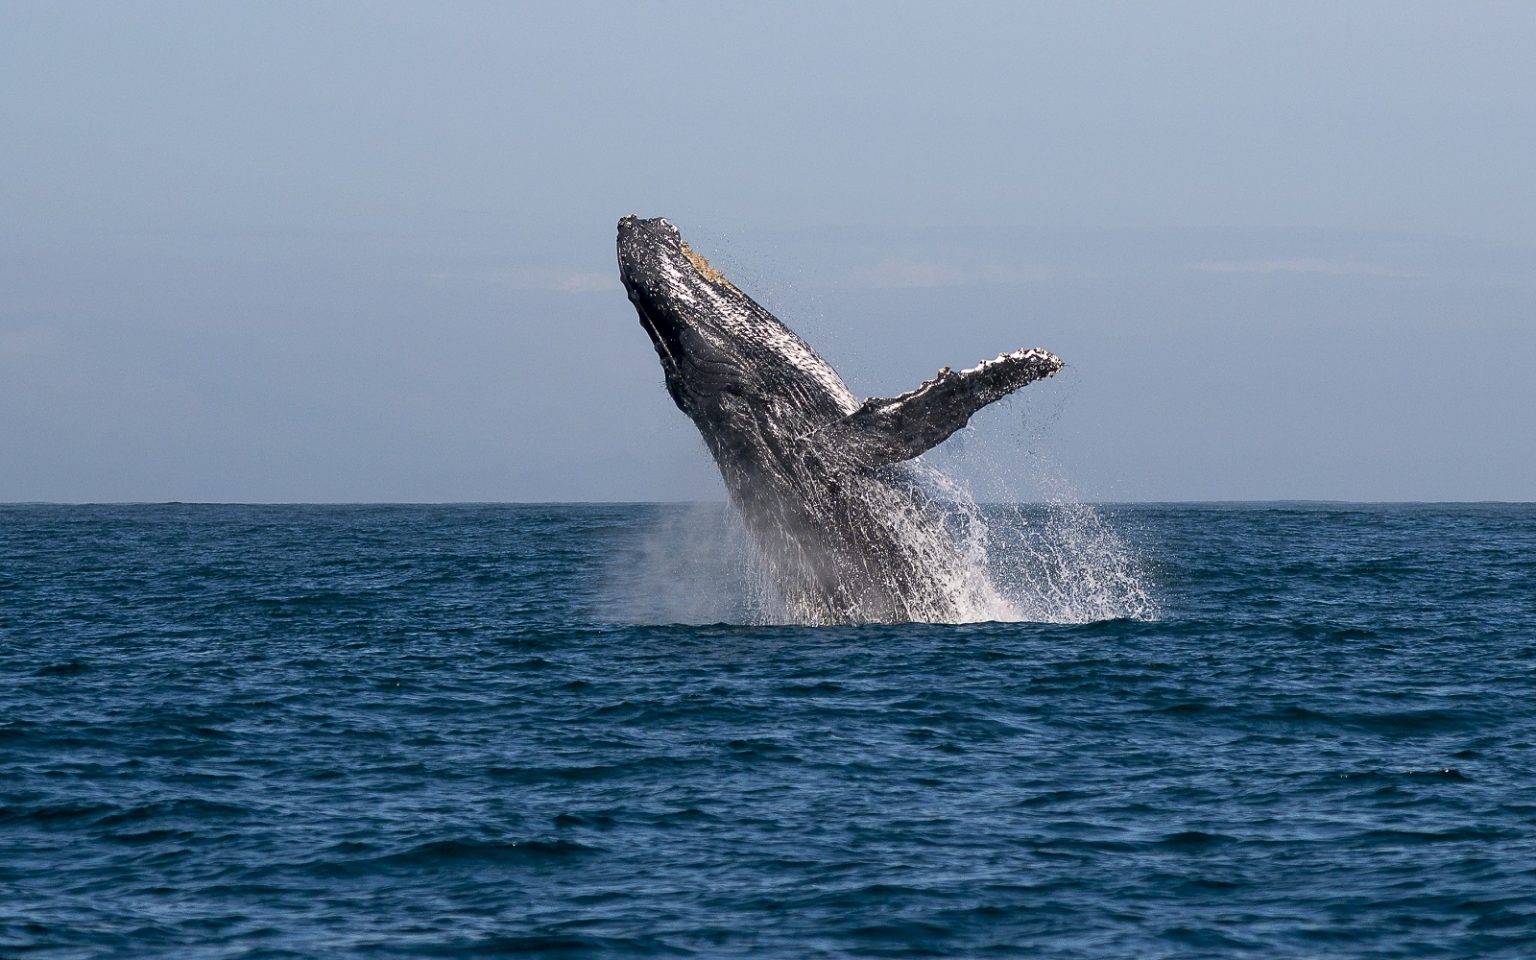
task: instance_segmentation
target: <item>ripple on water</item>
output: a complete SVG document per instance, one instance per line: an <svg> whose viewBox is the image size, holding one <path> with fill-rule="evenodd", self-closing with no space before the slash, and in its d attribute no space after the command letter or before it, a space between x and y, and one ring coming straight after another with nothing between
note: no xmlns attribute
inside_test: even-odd
<svg viewBox="0 0 1536 960"><path fill-rule="evenodd" d="M624 624L604 607L612 561L646 541L664 507L0 507L0 955L258 957L562 954L589 956L1525 957L1536 937L1535 675L1529 668L1536 628L1536 508L1115 507L1155 570L1158 619L833 628Z"/></svg>

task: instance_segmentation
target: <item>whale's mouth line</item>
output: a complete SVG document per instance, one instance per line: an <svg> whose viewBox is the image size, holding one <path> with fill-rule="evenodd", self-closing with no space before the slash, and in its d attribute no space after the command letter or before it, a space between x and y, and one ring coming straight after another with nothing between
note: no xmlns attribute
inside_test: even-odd
<svg viewBox="0 0 1536 960"><path fill-rule="evenodd" d="M687 356L685 364L670 342L660 331L660 325L642 301L637 299L634 304L643 327L651 337L661 356L664 370L668 374L669 389L695 398L710 393L695 382L699 375L712 378L718 383L733 380L739 377L741 371L736 365L719 359L702 356ZM692 370L692 374L684 377L684 370Z"/></svg>
<svg viewBox="0 0 1536 960"><path fill-rule="evenodd" d="M643 326L654 343L662 353L665 359L674 369L678 369L678 361L665 337L661 334L659 326L641 299L635 297L633 301Z"/></svg>

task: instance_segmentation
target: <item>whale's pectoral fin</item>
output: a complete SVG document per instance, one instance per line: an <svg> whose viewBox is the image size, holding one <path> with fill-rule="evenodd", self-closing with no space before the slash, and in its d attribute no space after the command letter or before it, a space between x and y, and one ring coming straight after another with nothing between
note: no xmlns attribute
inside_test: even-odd
<svg viewBox="0 0 1536 960"><path fill-rule="evenodd" d="M807 438L826 457L867 466L878 466L910 459L937 445L967 424L970 417L982 407L1034 381L1055 374L1064 364L1058 356L1039 349L1013 351L960 372L942 368L936 376L913 390L893 398L871 398L846 417L818 429Z"/></svg>

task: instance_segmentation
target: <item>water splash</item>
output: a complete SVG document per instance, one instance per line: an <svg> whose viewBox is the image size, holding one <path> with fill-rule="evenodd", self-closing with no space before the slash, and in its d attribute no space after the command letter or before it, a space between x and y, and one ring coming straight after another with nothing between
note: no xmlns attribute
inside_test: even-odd
<svg viewBox="0 0 1536 960"><path fill-rule="evenodd" d="M961 576L969 584L967 602L960 605L965 621L1010 621L1082 623L1116 619L1156 619L1159 609L1144 562L1135 547L1118 531L1102 508L1082 500L1054 461L1037 453L1022 460L1041 496L1038 501L978 503L971 484L929 465L924 468L953 513L949 526L967 561ZM970 456L973 469L1000 473L1008 460Z"/></svg>
<svg viewBox="0 0 1536 960"><path fill-rule="evenodd" d="M1112 524L1101 509L1065 493L1043 504L998 504L988 507L991 544L988 567L1008 607L993 619L1041 622L1082 623L1116 619L1150 620L1158 618L1159 608L1138 554Z"/></svg>
<svg viewBox="0 0 1536 960"><path fill-rule="evenodd" d="M1140 555L1101 508L1081 500L1053 462L1037 455L1027 461L1046 496L1036 503L977 503L969 483L920 459L911 464L959 551L960 563L935 566L935 594L943 598L942 615L919 618L945 622L1031 622L1082 623L1116 619L1156 619L1159 608ZM662 507L640 540L615 555L604 603L606 614L621 622L658 623L816 624L816 613L785 597L771 564L762 556L735 509L723 502ZM913 524L913 537L931 536L932 526ZM998 460L985 456L981 462L997 468Z"/></svg>

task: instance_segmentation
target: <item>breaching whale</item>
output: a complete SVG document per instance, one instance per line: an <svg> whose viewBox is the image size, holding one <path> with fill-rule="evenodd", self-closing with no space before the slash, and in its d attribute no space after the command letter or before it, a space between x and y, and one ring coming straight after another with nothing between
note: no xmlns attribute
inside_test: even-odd
<svg viewBox="0 0 1536 960"><path fill-rule="evenodd" d="M1061 358L1040 349L1017 350L962 370L940 369L937 376L896 397L858 400L831 366L792 331L693 251L668 220L630 216L618 223L617 253L622 282L659 357L667 390L678 407L695 422L721 473L728 493L755 542L791 620L814 624L964 620L992 596L992 585L956 541L941 492L913 459L961 429L978 409L1062 368Z"/></svg>

